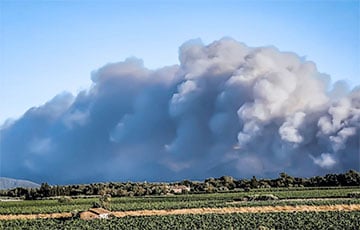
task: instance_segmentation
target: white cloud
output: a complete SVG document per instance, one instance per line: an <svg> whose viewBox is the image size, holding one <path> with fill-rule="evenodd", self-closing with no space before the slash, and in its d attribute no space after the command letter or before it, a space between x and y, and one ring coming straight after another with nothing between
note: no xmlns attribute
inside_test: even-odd
<svg viewBox="0 0 360 230"><path fill-rule="evenodd" d="M336 161L332 155L328 153L322 153L319 157L315 157L311 155L310 156L314 163L322 168L329 169L333 167L337 162Z"/></svg>

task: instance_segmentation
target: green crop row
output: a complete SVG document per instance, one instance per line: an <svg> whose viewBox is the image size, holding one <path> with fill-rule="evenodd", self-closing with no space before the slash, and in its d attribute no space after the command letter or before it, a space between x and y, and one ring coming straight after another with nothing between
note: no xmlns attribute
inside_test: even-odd
<svg viewBox="0 0 360 230"><path fill-rule="evenodd" d="M134 229L230 229L322 229L360 229L360 212L296 212L294 213L259 213L237 214L213 214L191 215L152 216L136 217L115 218L107 220L99 220L86 221L78 219L59 220L53 219L19 220L0 221L0 229L11 229L15 230L22 229L34 230L45 229Z"/></svg>
<svg viewBox="0 0 360 230"><path fill-rule="evenodd" d="M149 210L154 209L158 210L163 209L173 209L196 208L203 208L238 207L261 206L290 205L294 206L299 205L324 205L347 204L360 204L360 199L348 199L326 200L287 200L265 201L237 202L229 202L222 200L193 200L171 201L144 202L143 200L138 200L134 199L125 201L116 200L110 203L110 207L112 211L144 210ZM82 211L90 208L92 204L90 203L77 204L79 203L63 204L51 203L47 206L39 205L38 207L36 204L29 206L4 206L0 207L0 214L25 214L48 213Z"/></svg>
<svg viewBox="0 0 360 230"><path fill-rule="evenodd" d="M307 204L311 205L336 204L349 204L360 203L360 199L353 199L321 200L305 200L309 198L345 197L352 192L360 192L359 188L344 189L335 188L337 189L317 190L312 190L274 191L268 191L228 193L206 194L177 195L171 196L128 197L112 198L110 205L112 210L120 211L127 210L162 209L196 208L207 207L249 206L276 205L294 205ZM1 202L0 209L0 214L25 214L65 212L77 211L85 210L91 207L94 202L99 200L96 198L80 199L73 199L69 202L65 203L60 203L56 200L11 201ZM232 202L235 200L240 200L245 196L269 194L270 193L280 198L280 200L270 201L246 202ZM300 198L304 200L290 200L294 198Z"/></svg>
<svg viewBox="0 0 360 230"><path fill-rule="evenodd" d="M239 207L262 206L273 206L277 205L282 206L289 205L293 206L300 205L325 205L348 204L360 204L360 200L354 199L343 199L341 200L300 200L293 201L289 200L283 201L267 201L245 202L227 202L207 201L171 202L147 203L117 203L111 204L111 209L114 211L140 210L149 210L153 209L157 210L168 209L173 209L196 208L210 208L233 207Z"/></svg>

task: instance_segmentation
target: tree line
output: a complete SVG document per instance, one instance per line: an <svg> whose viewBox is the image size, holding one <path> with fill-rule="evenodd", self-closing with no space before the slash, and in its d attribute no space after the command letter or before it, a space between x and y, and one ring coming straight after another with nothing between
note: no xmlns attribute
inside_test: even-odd
<svg viewBox="0 0 360 230"><path fill-rule="evenodd" d="M344 186L360 186L360 173L354 170L349 170L348 172L340 174L328 174L324 176L317 176L309 178L293 177L285 173L280 173L278 178L272 179L259 179L254 176L250 179L235 179L230 176L223 176L219 178L209 178L201 182L186 180L180 182L170 183L127 182L118 182L83 184L65 185L50 185L47 183L42 183L40 188L17 188L9 190L0 190L0 196L19 197L29 200L40 199L51 197L64 196L90 196L108 194L113 197L134 196L157 195L163 195L171 193L179 193L174 188L188 188L181 190L181 193L209 193L235 191L247 191L258 188L275 188L298 187L321 187Z"/></svg>

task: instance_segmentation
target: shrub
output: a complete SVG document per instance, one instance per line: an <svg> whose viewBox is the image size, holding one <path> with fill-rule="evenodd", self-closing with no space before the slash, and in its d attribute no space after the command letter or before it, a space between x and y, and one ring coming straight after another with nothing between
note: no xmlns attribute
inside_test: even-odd
<svg viewBox="0 0 360 230"><path fill-rule="evenodd" d="M70 203L72 200L72 198L67 196L63 196L59 198L58 197L58 202L61 203Z"/></svg>
<svg viewBox="0 0 360 230"><path fill-rule="evenodd" d="M351 198L360 198L360 192L350 192L352 193L348 193L348 197Z"/></svg>
<svg viewBox="0 0 360 230"><path fill-rule="evenodd" d="M241 200L246 201L263 201L276 200L280 199L278 197L272 194L266 194L262 195L258 195L246 196Z"/></svg>

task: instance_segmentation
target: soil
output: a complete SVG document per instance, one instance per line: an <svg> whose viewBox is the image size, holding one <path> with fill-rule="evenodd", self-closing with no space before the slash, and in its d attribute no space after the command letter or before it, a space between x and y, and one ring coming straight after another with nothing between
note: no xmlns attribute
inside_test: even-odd
<svg viewBox="0 0 360 230"><path fill-rule="evenodd" d="M116 217L133 216L163 215L169 215L192 214L202 214L213 213L217 214L234 213L255 213L278 212L303 212L314 211L318 212L323 211L360 211L360 204L356 204L352 205L331 205L313 206L308 205L286 206L268 206L246 207L235 207L213 208L198 208L186 209L164 210L149 210L135 211L113 212Z"/></svg>
<svg viewBox="0 0 360 230"><path fill-rule="evenodd" d="M268 206L246 207L234 207L212 208L197 208L185 209L163 210L148 210L126 211L120 211L112 212L113 215L117 217L134 216L168 215L195 214L208 214L212 213L216 214L237 213L256 213L279 212L306 212L313 211L317 212L326 211L360 211L360 204L352 204L348 205L342 204L340 205L322 205L318 206L308 205L284 206ZM47 218L71 218L72 214L68 212L66 213L38 214L5 215L0 215L0 220L28 219ZM79 215L83 215L83 219L93 219L94 217L92 213L84 212Z"/></svg>
<svg viewBox="0 0 360 230"><path fill-rule="evenodd" d="M94 213L87 211L83 211L85 212L80 213L80 219L87 220L89 220L99 218L97 217L99 216Z"/></svg>
<svg viewBox="0 0 360 230"><path fill-rule="evenodd" d="M50 218L58 218L56 219L63 218L68 218L72 217L72 214L69 212L65 213L60 213L42 214L25 214L7 215L0 215L0 221L3 220L7 220L24 219L33 219Z"/></svg>

